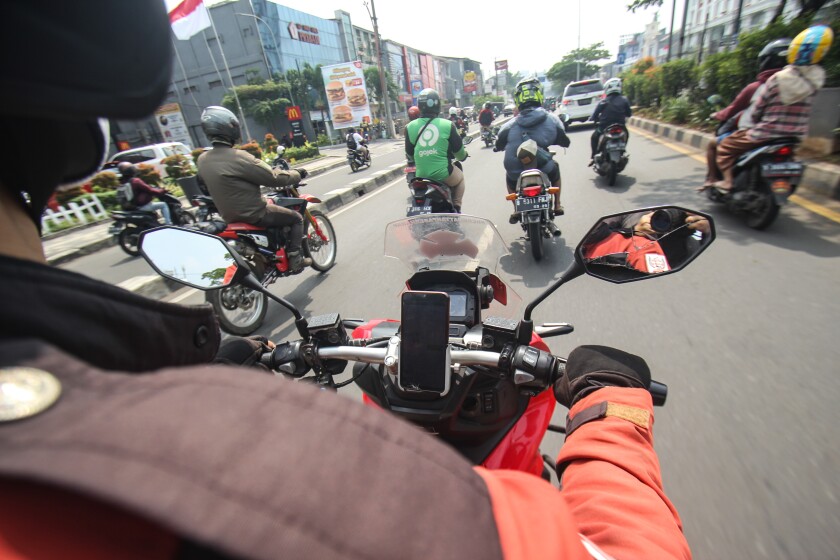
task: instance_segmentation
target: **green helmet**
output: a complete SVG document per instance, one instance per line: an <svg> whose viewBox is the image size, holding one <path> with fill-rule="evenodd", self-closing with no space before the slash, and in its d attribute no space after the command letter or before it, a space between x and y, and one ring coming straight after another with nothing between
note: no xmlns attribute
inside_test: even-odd
<svg viewBox="0 0 840 560"><path fill-rule="evenodd" d="M417 99L417 104L423 117L435 117L440 113L441 103L440 97L437 91L431 88L426 88L419 93Z"/></svg>
<svg viewBox="0 0 840 560"><path fill-rule="evenodd" d="M531 106L535 107L542 106L544 98L542 87L538 79L533 77L524 79L517 83L514 93L514 100L517 106L520 110Z"/></svg>

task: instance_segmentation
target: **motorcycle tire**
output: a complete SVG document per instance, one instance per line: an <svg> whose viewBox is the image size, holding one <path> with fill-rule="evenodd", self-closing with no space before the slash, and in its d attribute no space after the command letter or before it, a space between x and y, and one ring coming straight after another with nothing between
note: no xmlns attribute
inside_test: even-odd
<svg viewBox="0 0 840 560"><path fill-rule="evenodd" d="M190 212L183 211L180 217L180 221L179 225L183 226L190 225L196 223L196 219Z"/></svg>
<svg viewBox="0 0 840 560"><path fill-rule="evenodd" d="M336 262L337 250L337 243L335 231L329 219L321 211L313 210L310 214L326 238L326 242L317 234L313 227L313 224L304 218L304 241L302 245L304 255L312 259L312 268L320 272L325 272L332 268Z"/></svg>
<svg viewBox="0 0 840 560"><path fill-rule="evenodd" d="M351 161L350 164L351 171L355 173L358 169L359 168L355 161Z"/></svg>
<svg viewBox="0 0 840 560"><path fill-rule="evenodd" d="M776 202L772 193L766 193L764 200L764 204L761 210L748 213L746 217L746 222L749 227L758 230L762 230L767 228L774 222L779 213L780 207Z"/></svg>
<svg viewBox="0 0 840 560"><path fill-rule="evenodd" d="M206 301L211 304L218 319L221 329L230 334L242 336L250 335L260 327L266 314L268 305L268 298L265 294L248 289L241 285L234 285L217 290L207 291L206 296Z"/></svg>
<svg viewBox="0 0 840 560"><path fill-rule="evenodd" d="M139 240L140 234L145 230L134 226L126 226L119 234L118 239L118 243L124 252L131 256L137 256L140 254L139 245Z"/></svg>
<svg viewBox="0 0 840 560"><path fill-rule="evenodd" d="M617 176L617 167L615 162L611 162L608 164L607 177L609 186L614 186L616 182Z"/></svg>
<svg viewBox="0 0 840 560"><path fill-rule="evenodd" d="M527 225L528 236L529 236L531 246L532 254L535 260L540 261L544 255L544 249L542 231L542 225L538 222L532 222Z"/></svg>

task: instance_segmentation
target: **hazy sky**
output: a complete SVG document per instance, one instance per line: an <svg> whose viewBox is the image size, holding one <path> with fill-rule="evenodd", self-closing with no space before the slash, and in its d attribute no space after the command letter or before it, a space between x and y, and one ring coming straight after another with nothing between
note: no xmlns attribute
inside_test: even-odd
<svg viewBox="0 0 840 560"><path fill-rule="evenodd" d="M547 69L578 44L578 5L581 7L580 43L583 47L602 40L615 59L620 35L643 31L646 24L654 18L655 9L639 10L634 14L626 10L627 0L574 0L521 2L517 1L427 0L420 2L401 0L374 0L381 34L384 39L390 39L440 56L465 57L481 62L485 78L492 74L494 58L508 60L512 72L520 71L526 74ZM350 13L354 25L372 30L372 25L362 0L282 0L277 3L327 19L332 18L336 9L342 9ZM659 13L660 26L670 28L671 3L666 0ZM683 0L677 3L675 28L680 28Z"/></svg>

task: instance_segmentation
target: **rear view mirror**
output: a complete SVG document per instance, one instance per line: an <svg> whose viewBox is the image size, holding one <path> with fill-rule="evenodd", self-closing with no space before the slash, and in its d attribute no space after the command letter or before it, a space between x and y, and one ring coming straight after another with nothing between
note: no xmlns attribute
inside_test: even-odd
<svg viewBox="0 0 840 560"><path fill-rule="evenodd" d="M228 246L221 238L198 232L172 227L162 227L144 232L140 240L140 252L150 265L162 276L201 290L210 290L227 286L233 281L238 265Z"/></svg>
<svg viewBox="0 0 840 560"><path fill-rule="evenodd" d="M669 274L683 269L710 245L715 237L714 223L710 215L674 206L662 206L631 211L601 218L586 235L576 249L576 258L588 274L615 283L624 283Z"/></svg>

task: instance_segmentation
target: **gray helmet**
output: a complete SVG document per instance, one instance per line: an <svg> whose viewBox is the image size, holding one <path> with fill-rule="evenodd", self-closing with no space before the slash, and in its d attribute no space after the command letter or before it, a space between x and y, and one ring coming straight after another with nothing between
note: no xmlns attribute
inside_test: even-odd
<svg viewBox="0 0 840 560"><path fill-rule="evenodd" d="M232 146L238 142L241 137L239 120L234 113L224 107L216 106L210 106L205 109L201 116L201 123L204 133L211 142L221 142Z"/></svg>
<svg viewBox="0 0 840 560"><path fill-rule="evenodd" d="M417 98L417 104L423 117L435 117L440 113L441 105L441 100L437 91L431 88L426 88L420 92Z"/></svg>
<svg viewBox="0 0 840 560"><path fill-rule="evenodd" d="M130 162L124 161L117 166L117 170L118 170L123 179L128 179L133 177L136 175L137 171L136 167Z"/></svg>
<svg viewBox="0 0 840 560"><path fill-rule="evenodd" d="M788 50L790 46L791 40L786 38L782 38L773 41L767 44L760 52L758 56L759 68L760 72L771 69L782 68L787 65L787 60Z"/></svg>

